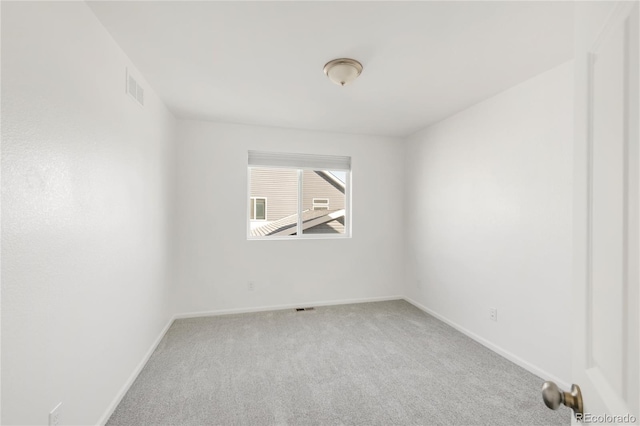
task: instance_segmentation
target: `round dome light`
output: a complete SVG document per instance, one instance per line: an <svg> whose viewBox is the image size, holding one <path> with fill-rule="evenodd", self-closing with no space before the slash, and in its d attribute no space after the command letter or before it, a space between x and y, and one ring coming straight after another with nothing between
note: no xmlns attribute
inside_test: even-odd
<svg viewBox="0 0 640 426"><path fill-rule="evenodd" d="M339 58L341 59L336 59L329 62L324 66L324 71L330 80L338 85L343 86L352 82L361 74L363 67L361 63L355 60L347 58Z"/></svg>

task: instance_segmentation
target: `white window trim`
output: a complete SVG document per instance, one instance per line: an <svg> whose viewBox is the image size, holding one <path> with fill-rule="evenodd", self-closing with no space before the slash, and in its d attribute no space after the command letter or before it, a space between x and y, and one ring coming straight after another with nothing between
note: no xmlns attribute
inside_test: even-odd
<svg viewBox="0 0 640 426"><path fill-rule="evenodd" d="M249 202L249 215L250 221L259 222L266 222L268 217L268 202L267 197L255 196L257 197L250 197ZM253 217L255 218L251 219L251 200L256 200L258 199L264 199L265 201L265 219L256 219L256 204L254 201Z"/></svg>
<svg viewBox="0 0 640 426"><path fill-rule="evenodd" d="M312 210L316 210L316 206L317 207L321 207L317 210L329 210L330 204L330 200L327 198L312 198ZM317 199L319 201L327 201L319 203L318 204Z"/></svg>
<svg viewBox="0 0 640 426"><path fill-rule="evenodd" d="M282 153L258 151L248 150L248 166L296 169L320 170L351 171L351 157L347 156L323 155L292 153Z"/></svg>
<svg viewBox="0 0 640 426"><path fill-rule="evenodd" d="M301 234L285 236L251 236L251 220L246 220L246 230L247 240L256 241L290 240L309 239L351 239L353 234L352 225L352 188L351 169L341 169L335 168L331 170L339 170L345 172L345 220L345 230L344 234ZM249 164L247 168L247 194L251 194L251 168L286 168L298 171L298 213L303 211L302 201L303 177L304 170L323 170L322 168L296 167L268 166L270 165ZM302 216L298 214L297 230L302 229ZM247 217L250 217L250 207L251 203L250 198L247 202ZM250 197L253 198L266 198L264 197Z"/></svg>
<svg viewBox="0 0 640 426"><path fill-rule="evenodd" d="M300 237L304 235L303 228L303 218L301 213L303 212L303 192L304 184L303 180L304 178L304 172L301 168L297 170L298 178L298 201L297 222L296 235L293 237Z"/></svg>

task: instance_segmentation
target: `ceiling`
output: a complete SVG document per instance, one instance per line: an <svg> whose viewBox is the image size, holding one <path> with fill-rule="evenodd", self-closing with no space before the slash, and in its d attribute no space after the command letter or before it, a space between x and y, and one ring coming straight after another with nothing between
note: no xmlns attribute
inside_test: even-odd
<svg viewBox="0 0 640 426"><path fill-rule="evenodd" d="M237 123L375 135L405 136L572 58L573 2L450 2L273 2L91 1L90 7L173 113L178 117ZM323 73L324 63L339 57L352 57L364 65L363 74L352 85L341 87L330 82Z"/></svg>

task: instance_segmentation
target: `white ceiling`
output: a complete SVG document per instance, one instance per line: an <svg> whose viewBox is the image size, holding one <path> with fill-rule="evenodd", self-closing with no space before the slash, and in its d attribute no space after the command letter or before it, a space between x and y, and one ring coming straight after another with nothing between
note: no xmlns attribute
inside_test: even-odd
<svg viewBox="0 0 640 426"><path fill-rule="evenodd" d="M105 2L89 2L96 15L172 111L179 117L229 122L352 133L405 136L570 59L572 55L573 19L573 2L166 2ZM361 77L350 86L340 87L330 82L323 73L324 63L337 57L353 57L365 66Z"/></svg>

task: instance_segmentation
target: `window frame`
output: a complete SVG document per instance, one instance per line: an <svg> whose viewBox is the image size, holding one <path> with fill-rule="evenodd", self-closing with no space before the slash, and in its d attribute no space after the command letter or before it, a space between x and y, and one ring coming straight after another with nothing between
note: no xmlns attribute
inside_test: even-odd
<svg viewBox="0 0 640 426"><path fill-rule="evenodd" d="M312 210L329 210L330 202L331 201L327 198L312 198ZM318 200L327 201L324 203L317 203L316 200ZM321 208L316 208L316 207L320 207Z"/></svg>
<svg viewBox="0 0 640 426"><path fill-rule="evenodd" d="M258 196L256 197L250 197L249 206L249 220L251 221L266 222L268 217L268 213L267 206L268 206L267 197ZM256 216L256 204L255 200L257 200L260 199L264 200L264 219L257 219ZM251 209L251 200L254 200L253 206L253 212ZM253 218L251 218L251 215L253 215Z"/></svg>
<svg viewBox="0 0 640 426"><path fill-rule="evenodd" d="M296 225L296 235L276 236L255 236L251 235L251 219L246 219L246 232L247 240L256 241L291 240L318 239L352 239L352 172L351 168L342 170L336 168L334 171L340 171L345 172L345 209L344 222L345 232L341 234L306 234L297 230L302 229L302 217L300 213L303 211L303 175L305 170L317 171L322 170L333 171L316 167L302 167L259 165L255 165L247 164L247 185L245 197L247 201L247 217L250 217L251 198L267 198L265 197L251 197L251 168L272 169L281 169L296 170L298 174L298 221Z"/></svg>

